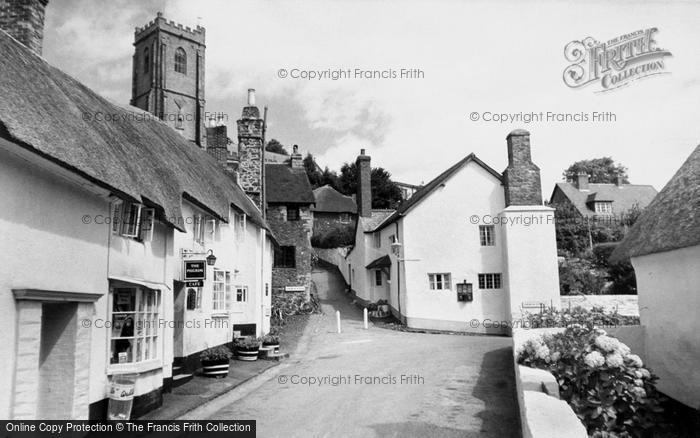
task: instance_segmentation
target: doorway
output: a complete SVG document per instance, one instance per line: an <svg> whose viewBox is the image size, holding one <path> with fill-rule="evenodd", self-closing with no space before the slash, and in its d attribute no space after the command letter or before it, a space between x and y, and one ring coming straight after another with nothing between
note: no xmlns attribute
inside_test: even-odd
<svg viewBox="0 0 700 438"><path fill-rule="evenodd" d="M49 302L42 303L40 344L39 353L39 376L37 414L37 418L48 420L64 420L73 418L73 399L75 384L77 325L77 303L58 303Z"/></svg>

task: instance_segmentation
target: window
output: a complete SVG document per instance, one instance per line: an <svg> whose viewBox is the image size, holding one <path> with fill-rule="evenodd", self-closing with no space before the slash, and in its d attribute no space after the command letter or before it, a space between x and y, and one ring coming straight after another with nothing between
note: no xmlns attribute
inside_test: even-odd
<svg viewBox="0 0 700 438"><path fill-rule="evenodd" d="M246 286L237 286L236 289L236 302L247 302L248 294L248 287Z"/></svg>
<svg viewBox="0 0 700 438"><path fill-rule="evenodd" d="M201 214L194 217L193 232L193 238L195 242L202 244L204 243L205 233L205 226L204 219Z"/></svg>
<svg viewBox="0 0 700 438"><path fill-rule="evenodd" d="M612 202L595 202L595 212L601 214L611 214L612 212Z"/></svg>
<svg viewBox="0 0 700 438"><path fill-rule="evenodd" d="M139 287L116 287L110 288L111 300L111 313L110 318L112 326L109 332L110 342L110 364L132 364L161 358L159 339L160 331L159 325L160 299L160 291Z"/></svg>
<svg viewBox="0 0 700 438"><path fill-rule="evenodd" d="M234 213L234 233L237 241L242 243L245 239L246 229L246 218L245 214Z"/></svg>
<svg viewBox="0 0 700 438"><path fill-rule="evenodd" d="M287 206L287 221L297 221L301 218L300 217L299 207L295 206Z"/></svg>
<svg viewBox="0 0 700 438"><path fill-rule="evenodd" d="M151 208L146 208L142 204L134 203L128 203L118 200L113 204L112 213L112 232L113 234L142 241L152 241L155 222L155 210Z"/></svg>
<svg viewBox="0 0 700 438"><path fill-rule="evenodd" d="M480 238L480 242L481 246L495 246L495 230L493 225L489 225L487 226L479 226Z"/></svg>
<svg viewBox="0 0 700 438"><path fill-rule="evenodd" d="M230 271L219 270L214 268L213 286L212 309L214 313L226 312L229 308L231 297L231 275Z"/></svg>
<svg viewBox="0 0 700 438"><path fill-rule="evenodd" d="M451 289L451 275L448 273L438 273L434 274L429 274L429 281L431 290L444 290Z"/></svg>
<svg viewBox="0 0 700 438"><path fill-rule="evenodd" d="M375 285L377 286L381 286L382 284L382 271L380 270L375 270Z"/></svg>
<svg viewBox="0 0 700 438"><path fill-rule="evenodd" d="M295 246L281 246L275 250L274 265L275 268L295 268L296 264L295 255Z"/></svg>
<svg viewBox="0 0 700 438"><path fill-rule="evenodd" d="M149 73L150 69L150 61L149 50L147 46L144 50L143 55L143 73Z"/></svg>
<svg viewBox="0 0 700 438"><path fill-rule="evenodd" d="M177 73L187 74L187 59L185 50L180 47L176 49L174 60L174 68Z"/></svg>
<svg viewBox="0 0 700 438"><path fill-rule="evenodd" d="M396 236L392 234L393 235L390 235L388 239L389 239L389 243L392 244L396 243Z"/></svg>
<svg viewBox="0 0 700 438"><path fill-rule="evenodd" d="M501 273L487 273L485 274L478 274L479 289L501 289Z"/></svg>
<svg viewBox="0 0 700 438"><path fill-rule="evenodd" d="M381 248L381 235L379 232L375 232L373 235L374 243L374 247L377 248Z"/></svg>

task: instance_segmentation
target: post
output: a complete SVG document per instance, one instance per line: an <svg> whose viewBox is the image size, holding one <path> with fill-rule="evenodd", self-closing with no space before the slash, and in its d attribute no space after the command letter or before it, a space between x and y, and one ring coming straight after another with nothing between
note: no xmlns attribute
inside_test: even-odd
<svg viewBox="0 0 700 438"><path fill-rule="evenodd" d="M368 328L368 312L367 308L364 308L363 312L364 320L364 329L367 330Z"/></svg>
<svg viewBox="0 0 700 438"><path fill-rule="evenodd" d="M341 324L340 315L340 311L336 311L337 330L337 333L341 334Z"/></svg>

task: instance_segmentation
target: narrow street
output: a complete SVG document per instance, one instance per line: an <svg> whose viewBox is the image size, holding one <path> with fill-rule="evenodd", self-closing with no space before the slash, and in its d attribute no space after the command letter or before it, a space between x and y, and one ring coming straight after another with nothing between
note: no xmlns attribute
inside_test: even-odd
<svg viewBox="0 0 700 438"><path fill-rule="evenodd" d="M313 275L323 307L324 315L313 315L297 350L279 374L245 396L222 409L206 415L211 419L256 419L259 437L294 436L337 437L342 436L373 437L406 437L415 436L448 437L520 437L509 339L500 337L443 335L408 333L375 328L362 329L362 313L351 304L343 292L343 283L336 272L317 270ZM335 310L341 310L343 334L336 334Z"/></svg>

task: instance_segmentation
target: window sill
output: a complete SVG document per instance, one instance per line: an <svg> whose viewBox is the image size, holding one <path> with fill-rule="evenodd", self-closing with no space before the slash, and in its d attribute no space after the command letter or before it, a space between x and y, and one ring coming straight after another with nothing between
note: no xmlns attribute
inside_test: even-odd
<svg viewBox="0 0 700 438"><path fill-rule="evenodd" d="M107 368L107 374L110 375L118 374L135 373L143 373L154 370L162 368L162 359L152 359L154 360L143 361L145 362L122 364L109 364Z"/></svg>
<svg viewBox="0 0 700 438"><path fill-rule="evenodd" d="M214 318L220 319L224 319L229 317L229 312L228 310L226 311L218 311L214 313L211 314L211 317Z"/></svg>

